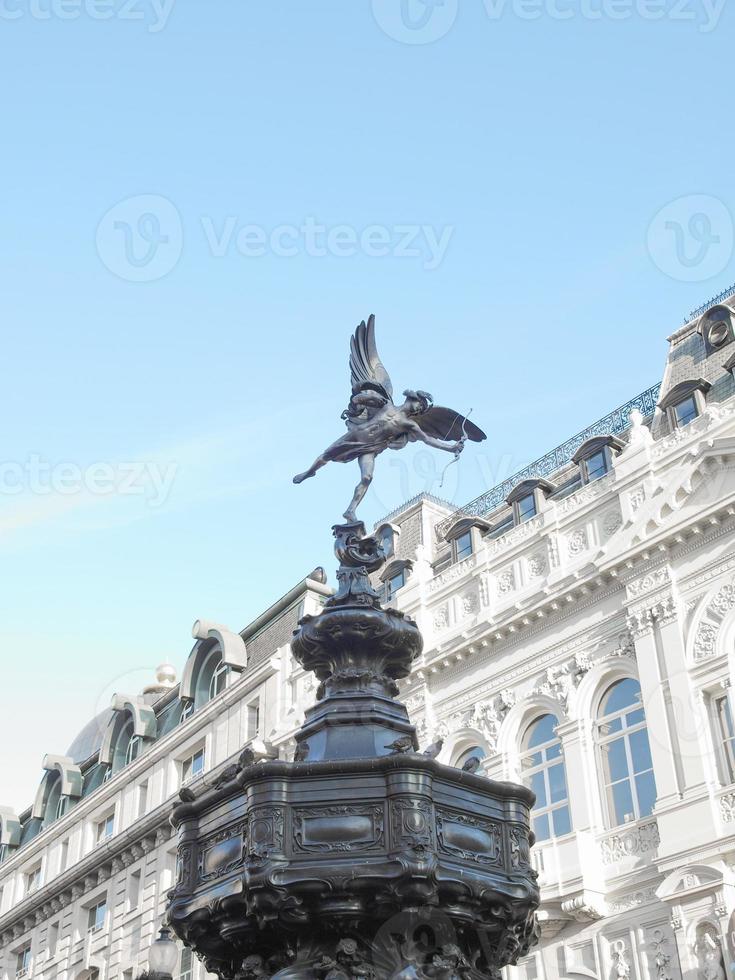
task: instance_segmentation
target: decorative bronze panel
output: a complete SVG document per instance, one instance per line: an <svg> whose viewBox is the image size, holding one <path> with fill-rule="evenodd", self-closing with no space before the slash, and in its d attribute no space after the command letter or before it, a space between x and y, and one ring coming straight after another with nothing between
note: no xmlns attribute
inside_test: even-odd
<svg viewBox="0 0 735 980"><path fill-rule="evenodd" d="M282 809L277 807L264 807L253 811L249 817L248 830L248 852L250 857L265 858L274 853L283 853L283 842L284 814Z"/></svg>
<svg viewBox="0 0 735 980"><path fill-rule="evenodd" d="M465 860L471 860L479 863L503 866L502 824L472 815L448 810L437 810L436 826L440 849Z"/></svg>
<svg viewBox="0 0 735 980"><path fill-rule="evenodd" d="M243 849L245 833L245 823L240 823L223 830L203 840L200 846L198 864L198 876L199 882L206 882L223 876L241 865L243 860Z"/></svg>
<svg viewBox="0 0 735 980"><path fill-rule="evenodd" d="M511 825L509 829L509 843L510 871L517 871L526 869L530 867L530 844L527 830L520 826L513 826Z"/></svg>
<svg viewBox="0 0 735 980"><path fill-rule="evenodd" d="M376 849L384 844L384 806L343 806L302 809L294 811L293 822L294 850L309 852L350 852Z"/></svg>
<svg viewBox="0 0 735 980"><path fill-rule="evenodd" d="M431 848L433 843L432 826L432 809L431 804L424 800L406 799L400 799L391 802L391 847L396 849L409 848L416 850L426 850Z"/></svg>

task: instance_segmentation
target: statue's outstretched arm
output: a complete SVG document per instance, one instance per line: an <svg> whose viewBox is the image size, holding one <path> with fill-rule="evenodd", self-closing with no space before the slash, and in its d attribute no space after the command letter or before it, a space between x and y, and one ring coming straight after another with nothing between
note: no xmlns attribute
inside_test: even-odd
<svg viewBox="0 0 735 980"><path fill-rule="evenodd" d="M431 447L449 452L456 453L461 452L464 446L464 440L454 441L449 441L436 438L424 432L420 425L415 424L411 434L414 438L423 442Z"/></svg>

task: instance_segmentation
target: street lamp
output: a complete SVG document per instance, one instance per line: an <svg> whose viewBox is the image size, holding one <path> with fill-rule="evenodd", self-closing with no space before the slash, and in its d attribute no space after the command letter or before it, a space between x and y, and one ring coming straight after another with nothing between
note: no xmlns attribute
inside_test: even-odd
<svg viewBox="0 0 735 980"><path fill-rule="evenodd" d="M159 980L171 980L178 963L178 948L176 942L172 940L170 931L165 924L160 930L159 936L152 945L149 952L149 959L150 977Z"/></svg>

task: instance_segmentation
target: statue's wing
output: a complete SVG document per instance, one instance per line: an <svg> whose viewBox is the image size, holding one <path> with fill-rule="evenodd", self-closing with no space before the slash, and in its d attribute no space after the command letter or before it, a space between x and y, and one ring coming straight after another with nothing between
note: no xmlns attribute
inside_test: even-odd
<svg viewBox="0 0 735 980"><path fill-rule="evenodd" d="M375 318L372 314L367 322L363 321L359 324L351 341L350 348L350 360L351 382L353 394L360 390L366 385L377 389L392 401L393 388L391 380L378 355L375 340Z"/></svg>
<svg viewBox="0 0 735 980"><path fill-rule="evenodd" d="M439 406L433 406L423 413L414 417L414 421L421 427L426 434L438 439L448 441L456 441L463 437L475 442L481 442L487 438L485 433L477 426L462 415L450 409Z"/></svg>

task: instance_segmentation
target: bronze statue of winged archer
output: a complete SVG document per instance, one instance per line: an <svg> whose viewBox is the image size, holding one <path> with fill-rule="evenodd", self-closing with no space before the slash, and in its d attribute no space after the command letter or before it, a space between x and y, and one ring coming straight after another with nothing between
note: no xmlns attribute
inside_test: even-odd
<svg viewBox="0 0 735 980"><path fill-rule="evenodd" d="M487 435L464 416L449 409L434 405L431 394L420 390L404 390L405 402L401 405L394 404L392 382L378 355L375 340L375 318L372 314L368 320L360 323L351 341L350 362L352 393L349 404L342 416L349 430L325 450L306 471L294 477L294 483L300 483L309 478L330 461L349 462L357 458L361 477L344 517L349 522L357 522L356 509L364 497L373 478L376 457L386 449L403 449L408 442L421 441L432 447L460 455L467 439L477 442L483 441Z"/></svg>

